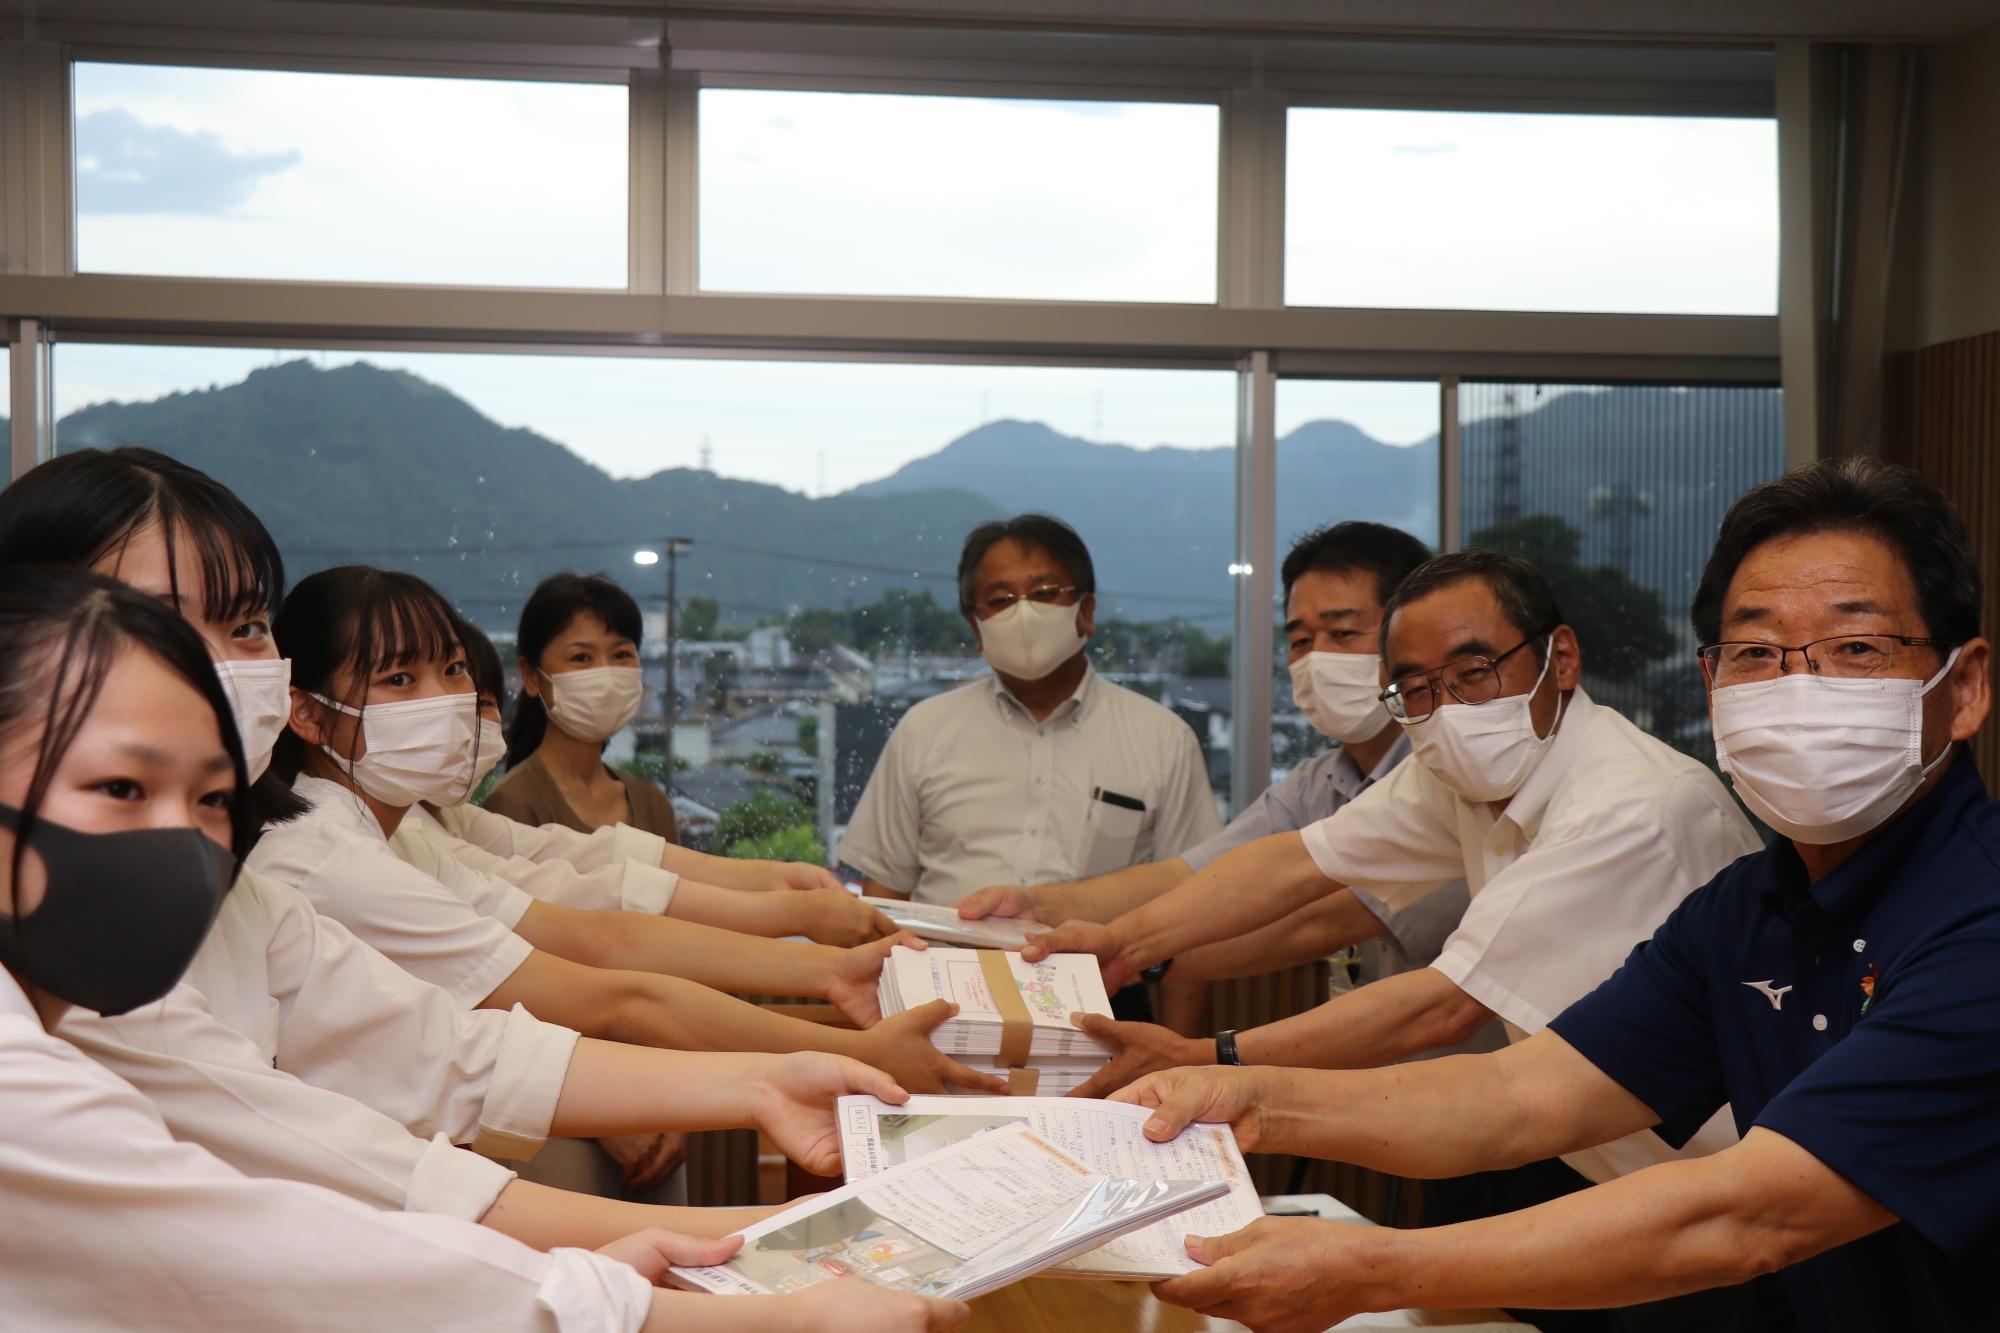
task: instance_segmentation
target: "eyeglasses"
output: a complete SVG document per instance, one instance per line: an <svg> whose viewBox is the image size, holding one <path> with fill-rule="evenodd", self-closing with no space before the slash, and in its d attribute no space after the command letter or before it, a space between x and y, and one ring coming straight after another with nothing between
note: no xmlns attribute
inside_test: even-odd
<svg viewBox="0 0 2000 1333"><path fill-rule="evenodd" d="M1790 654L1799 653L1812 673L1834 678L1864 679L1902 675L1910 656L1906 649L1918 647L1941 649L1946 646L1940 639L1899 635L1845 635L1816 640L1796 647L1753 641L1726 641L1701 646L1696 652L1711 682L1718 687L1774 679L1783 675Z"/></svg>
<svg viewBox="0 0 2000 1333"><path fill-rule="evenodd" d="M1078 585L1063 585L1045 584L1030 589L1025 595L1008 592L995 594L977 603L976 610L980 620L990 619L1008 610L1023 599L1042 605L1063 605L1080 590Z"/></svg>
<svg viewBox="0 0 2000 1333"><path fill-rule="evenodd" d="M1553 632L1553 626L1531 636L1494 657L1472 656L1451 660L1434 669L1409 674L1394 681L1379 696L1393 719L1406 725L1420 722L1431 716L1439 705L1438 688L1440 684L1458 702L1470 705L1484 704L1499 697L1501 685L1499 665L1509 657Z"/></svg>

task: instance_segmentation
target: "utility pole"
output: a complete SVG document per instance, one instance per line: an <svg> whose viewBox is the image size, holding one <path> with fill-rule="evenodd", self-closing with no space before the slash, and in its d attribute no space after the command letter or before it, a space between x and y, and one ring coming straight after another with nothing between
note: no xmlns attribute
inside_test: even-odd
<svg viewBox="0 0 2000 1333"><path fill-rule="evenodd" d="M691 538L670 536L663 539L667 568L667 595L665 619L666 649L665 749L667 788L670 797L674 778L674 731L678 710L678 701L675 679L675 655L677 628L677 557L694 546Z"/></svg>
<svg viewBox="0 0 2000 1333"><path fill-rule="evenodd" d="M661 539L661 551L665 556L667 577L665 615L665 690L662 707L665 726L664 747L667 790L671 794L673 779L673 733L678 711L677 704L675 658L677 614L677 558L695 546L691 537L668 536ZM634 552L634 563L644 566L659 563L661 553L645 548Z"/></svg>

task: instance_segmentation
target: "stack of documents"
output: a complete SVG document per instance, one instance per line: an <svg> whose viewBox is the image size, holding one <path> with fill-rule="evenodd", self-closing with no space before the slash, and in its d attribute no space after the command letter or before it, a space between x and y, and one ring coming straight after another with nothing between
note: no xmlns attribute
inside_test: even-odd
<svg viewBox="0 0 2000 1333"><path fill-rule="evenodd" d="M1025 963L1018 953L934 947L920 951L899 947L892 950L878 982L881 1011L885 1019L941 998L959 1005L959 1012L932 1033L937 1048L972 1065L1039 1071L1021 1091L1064 1093L1084 1082L1113 1052L1072 1025L1071 1012L1111 1015L1097 959L1087 955L1055 955L1036 963Z"/></svg>
<svg viewBox="0 0 2000 1333"><path fill-rule="evenodd" d="M865 1095L840 1098L837 1115L847 1182L862 1182L949 1146L1010 1126L1023 1126L1092 1169L1112 1177L1146 1180L1219 1180L1228 1183L1226 1194L1121 1237L1052 1269L1051 1275L1157 1280L1192 1271L1198 1266L1184 1252L1187 1235L1224 1235L1243 1228L1262 1216L1262 1207L1232 1132L1227 1125L1192 1124L1169 1143L1154 1144L1141 1133L1151 1111L1127 1104L1053 1097L976 1097L914 1096L899 1107Z"/></svg>
<svg viewBox="0 0 2000 1333"><path fill-rule="evenodd" d="M1231 1187L1223 1180L1120 1179L1097 1172L1021 1123L959 1141L778 1213L743 1230L744 1245L725 1265L670 1269L671 1278L684 1287L724 1294L788 1293L849 1276L925 1295L967 1300L1093 1250L1101 1244L1226 1195Z"/></svg>
<svg viewBox="0 0 2000 1333"><path fill-rule="evenodd" d="M869 899L869 903L900 928L908 930L926 940L978 948L1019 950L1025 943L1031 931L1040 933L1048 929L1030 921L1018 918L992 917L969 921L960 918L956 908L902 901Z"/></svg>

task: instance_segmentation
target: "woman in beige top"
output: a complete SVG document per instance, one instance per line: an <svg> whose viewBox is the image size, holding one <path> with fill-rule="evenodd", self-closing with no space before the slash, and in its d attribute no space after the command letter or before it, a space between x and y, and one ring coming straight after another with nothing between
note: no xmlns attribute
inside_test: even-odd
<svg viewBox="0 0 2000 1333"><path fill-rule="evenodd" d="M676 825L670 801L659 786L602 762L603 745L636 716L642 697L638 644L641 633L641 613L632 596L605 576L564 573L543 580L523 607L518 636L522 687L508 730L509 772L483 802L486 808L528 825L559 824L587 833L605 825L623 823L677 842Z"/></svg>

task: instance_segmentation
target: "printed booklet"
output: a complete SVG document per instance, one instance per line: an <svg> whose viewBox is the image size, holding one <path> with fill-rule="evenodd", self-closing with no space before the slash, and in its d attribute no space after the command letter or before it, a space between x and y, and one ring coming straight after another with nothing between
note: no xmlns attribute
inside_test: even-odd
<svg viewBox="0 0 2000 1333"><path fill-rule="evenodd" d="M979 1097L918 1095L899 1107L865 1095L840 1098L837 1111L846 1176L850 1183L866 1180L934 1151L1009 1126L1022 1126L1095 1171L1114 1177L1148 1180L1222 1180L1229 1186L1222 1197L1118 1238L1053 1270L1062 1275L1157 1280L1192 1271L1198 1266L1185 1254L1184 1236L1228 1234L1263 1216L1261 1203L1230 1128L1225 1125L1191 1125L1169 1143L1154 1144L1140 1132L1151 1112L1127 1104L1056 1097Z"/></svg>
<svg viewBox="0 0 2000 1333"><path fill-rule="evenodd" d="M954 907L900 901L869 899L869 903L900 928L908 930L926 940L961 946L1018 951L1026 942L1030 931L1040 933L1048 929L1030 921L1018 918L990 917L978 920L963 920Z"/></svg>
<svg viewBox="0 0 2000 1333"><path fill-rule="evenodd" d="M723 1265L668 1270L681 1286L722 1294L786 1294L849 1276L926 1295L968 1300L1075 1257L1118 1237L1229 1194L1227 1180L1116 1179L1097 1171L1019 1123L956 1141L745 1227L743 1248Z"/></svg>

